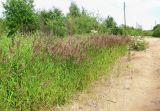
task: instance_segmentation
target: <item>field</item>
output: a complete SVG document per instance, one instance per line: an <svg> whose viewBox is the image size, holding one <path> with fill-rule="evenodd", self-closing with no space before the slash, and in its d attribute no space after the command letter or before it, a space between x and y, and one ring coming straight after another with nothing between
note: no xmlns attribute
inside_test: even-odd
<svg viewBox="0 0 160 111"><path fill-rule="evenodd" d="M119 57L123 56L127 51L127 44L129 40L127 37L113 36L103 36L81 37L70 37L61 39L57 38L53 39L54 38L41 37L37 35L23 36L17 35L14 42L14 46L13 46L11 38L3 37L0 38L0 93L0 109L8 111L10 110L15 111L38 110L44 107L52 107L55 105L62 105L70 100L76 91L81 91L88 88L94 80L96 80L101 74L106 74Z"/></svg>

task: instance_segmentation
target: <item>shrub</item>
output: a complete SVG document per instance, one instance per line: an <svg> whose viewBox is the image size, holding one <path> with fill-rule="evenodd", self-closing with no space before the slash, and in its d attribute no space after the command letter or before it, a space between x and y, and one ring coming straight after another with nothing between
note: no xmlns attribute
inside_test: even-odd
<svg viewBox="0 0 160 111"><path fill-rule="evenodd" d="M133 50L140 51L146 50L147 46L147 44L144 39L145 38L139 37L134 37L134 39L132 41L131 47Z"/></svg>
<svg viewBox="0 0 160 111"><path fill-rule="evenodd" d="M153 31L151 30L144 30L143 32L143 36L153 36Z"/></svg>
<svg viewBox="0 0 160 111"><path fill-rule="evenodd" d="M153 29L154 30L155 30L160 27L160 24L158 24L154 26Z"/></svg>
<svg viewBox="0 0 160 111"><path fill-rule="evenodd" d="M153 32L153 37L160 37L160 27L159 27L155 28L155 30Z"/></svg>

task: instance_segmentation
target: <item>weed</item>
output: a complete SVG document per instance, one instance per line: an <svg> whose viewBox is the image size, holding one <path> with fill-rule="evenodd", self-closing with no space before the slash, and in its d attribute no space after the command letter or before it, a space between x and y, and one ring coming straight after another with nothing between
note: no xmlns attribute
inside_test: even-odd
<svg viewBox="0 0 160 111"><path fill-rule="evenodd" d="M70 100L75 92L82 90L90 86L91 82L97 79L98 76L103 72L107 72L112 64L121 56L127 52L127 43L128 39L124 37L104 37L106 36L83 38L70 38L58 39L30 37L25 37L18 36L15 40L15 47L10 47L12 41L8 38L4 37L0 39L0 93L0 108L7 111L28 110L26 111L34 110L38 110L42 107L50 107L57 104L61 105L64 104Z"/></svg>
<svg viewBox="0 0 160 111"><path fill-rule="evenodd" d="M135 37L134 38L131 45L132 49L138 51L140 51L147 50L145 49L149 46L148 45L144 39L145 38L139 37L141 38L136 37L138 38Z"/></svg>

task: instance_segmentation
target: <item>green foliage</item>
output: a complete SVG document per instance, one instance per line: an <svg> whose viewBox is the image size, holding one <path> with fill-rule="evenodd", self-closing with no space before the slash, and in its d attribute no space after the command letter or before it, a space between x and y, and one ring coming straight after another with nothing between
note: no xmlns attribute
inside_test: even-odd
<svg viewBox="0 0 160 111"><path fill-rule="evenodd" d="M47 12L49 11L42 10L44 11L41 11L37 13L39 19L38 23L39 21L39 25L40 31L48 35L49 35L51 29L47 26L47 21L53 18L51 16L51 11Z"/></svg>
<svg viewBox="0 0 160 111"><path fill-rule="evenodd" d="M100 31L101 29L103 33L114 34L117 27L116 28L116 23L113 18L108 16L108 18L103 21L101 25L102 25L100 29Z"/></svg>
<svg viewBox="0 0 160 111"><path fill-rule="evenodd" d="M160 37L160 24L156 25L153 29L153 37Z"/></svg>
<svg viewBox="0 0 160 111"><path fill-rule="evenodd" d="M55 8L53 12L53 20L48 21L48 23L47 23L53 30L53 34L57 36L64 36L66 31L65 30L65 25L64 20L65 20L64 16L61 11L62 10L60 10L56 8Z"/></svg>
<svg viewBox="0 0 160 111"><path fill-rule="evenodd" d="M66 19L66 23L65 21L67 35L71 35L75 34L76 30L75 19L71 17L67 17Z"/></svg>
<svg viewBox="0 0 160 111"><path fill-rule="evenodd" d="M109 28L112 29L116 27L116 23L113 18L113 17L108 16L108 17L104 22L104 23L108 29Z"/></svg>
<svg viewBox="0 0 160 111"><path fill-rule="evenodd" d="M144 30L143 32L143 36L152 36L153 35L153 31L151 30Z"/></svg>
<svg viewBox="0 0 160 111"><path fill-rule="evenodd" d="M81 16L75 19L75 23L76 27L75 25L76 29L76 33L81 34L86 33L90 33L91 31L92 30L97 28L98 26L98 24L96 18L85 15Z"/></svg>
<svg viewBox="0 0 160 111"><path fill-rule="evenodd" d="M114 36L115 35L124 35L124 29L121 28L116 26L117 27L114 27L112 32Z"/></svg>
<svg viewBox="0 0 160 111"><path fill-rule="evenodd" d="M143 34L143 30L141 29L133 28L135 27L126 26L126 29L124 25L121 25L120 28L121 30L122 28L124 34L124 30L126 30L126 34L130 36L142 36Z"/></svg>
<svg viewBox="0 0 160 111"><path fill-rule="evenodd" d="M15 40L15 47L10 47L11 43L11 39L6 37L0 38L0 93L0 106L1 110L12 111L22 110L23 111L36 111L43 107L48 107L52 106L56 104L63 104L70 99L77 90L82 90L90 85L99 75L107 72L112 64L121 56L126 53L127 49L126 44L119 44L113 42L117 40L121 43L121 39L111 38L112 42L109 42L113 45L107 48L102 45L102 42L98 43L97 38L92 39L95 47L88 47L87 42L83 42L83 39L77 39L76 41L72 41L72 39L68 41L64 40L53 40L49 38L25 37L18 36ZM72 54L76 56L80 54L86 54L86 56L83 60L79 61L75 60L71 55ZM85 47L87 46L88 48L84 50L78 47L80 46ZM59 54L62 50L62 54L56 56L55 53ZM82 53L78 50L83 50L83 53ZM102 40L106 38L101 37ZM81 43L77 45L76 43ZM100 45L102 47L97 47ZM64 59L61 55L65 57Z"/></svg>
<svg viewBox="0 0 160 111"><path fill-rule="evenodd" d="M79 34L89 32L88 30L91 29L91 22L93 22L93 19L90 19L93 17L88 16L84 9L82 13L81 14L80 10L77 5L73 2L72 2L70 7L69 10L70 11L67 16L66 18L59 9L55 8L53 10L47 11L40 11L38 15L39 15L40 31L47 33L48 35L65 36L66 34L68 35Z"/></svg>
<svg viewBox="0 0 160 111"><path fill-rule="evenodd" d="M24 33L30 32L34 31L37 27L36 22L36 17L34 13L34 11L33 0L8 0L4 3L3 4L5 11L4 13L6 21L6 25L9 31L8 36L12 36L13 35L18 31Z"/></svg>
<svg viewBox="0 0 160 111"><path fill-rule="evenodd" d="M4 34L6 29L4 28L6 28L5 24L5 20L0 18L0 36Z"/></svg>
<svg viewBox="0 0 160 111"><path fill-rule="evenodd" d="M77 5L73 2L72 2L70 7L69 8L69 12L68 16L75 17L79 17L81 15L80 10Z"/></svg>
<svg viewBox="0 0 160 111"><path fill-rule="evenodd" d="M124 32L123 28L117 26L117 25L114 19L113 18L113 17L108 16L108 18L103 21L102 22L99 26L99 29L98 29L100 33L103 33L111 35L123 35L124 33Z"/></svg>
<svg viewBox="0 0 160 111"><path fill-rule="evenodd" d="M52 36L63 36L77 34L87 34L91 33L91 30L97 30L99 34L118 35L124 35L124 26L118 26L113 17L108 16L108 18L102 21L97 18L99 17L96 17L88 13L84 8L80 9L75 2L72 2L69 8L69 12L66 17L62 12L62 11L56 8L52 9L48 11L44 10L37 13L35 12L33 4L33 0L7 0L3 5L5 9L5 12L4 12L7 29L8 35L9 36L15 35L16 32L22 32L23 34L34 31L37 29L40 29L37 31L44 33L45 35ZM127 26L126 31L127 35L135 36L142 35L150 35L152 34L147 31L143 32L143 30L130 27Z"/></svg>
<svg viewBox="0 0 160 111"><path fill-rule="evenodd" d="M160 24L156 24L158 25L154 26L153 30L155 30L160 27Z"/></svg>
<svg viewBox="0 0 160 111"><path fill-rule="evenodd" d="M67 19L66 24L67 29L67 33L68 35L79 34L86 34L92 32L90 31L94 29L95 31L98 27L98 23L99 24L97 21L96 17L94 17L89 14L88 13L83 7L82 12L80 12L80 10L75 3L72 3L70 7L70 11L66 19Z"/></svg>
<svg viewBox="0 0 160 111"><path fill-rule="evenodd" d="M52 35L59 36L64 36L66 31L64 30L66 30L65 27L65 20L64 16L61 11L62 10L60 10L56 8L53 8L55 9L49 11L45 11L45 10L40 12L39 16L40 20L39 18L40 26L40 30L45 33Z"/></svg>

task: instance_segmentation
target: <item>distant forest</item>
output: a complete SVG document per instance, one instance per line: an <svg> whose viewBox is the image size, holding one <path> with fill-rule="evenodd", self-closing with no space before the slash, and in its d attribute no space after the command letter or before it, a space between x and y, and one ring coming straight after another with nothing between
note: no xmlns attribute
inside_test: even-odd
<svg viewBox="0 0 160 111"><path fill-rule="evenodd" d="M91 30L94 30L98 32L98 34L117 35L121 35L128 34L126 35L136 36L141 35L148 36L152 35L152 31L145 31L141 29L142 28L137 29L133 27L127 26L124 29L124 25L118 26L116 22L113 17L109 16L103 20L97 19L100 18L92 15L94 14L90 14L87 10L83 8L79 8L75 2L72 2L69 8L69 12L65 16L63 13L60 9L56 8L51 9L49 10L45 10L37 11L34 9L33 0L7 0L3 5L3 6L5 10L1 19L0 17L0 34L6 34L9 36L13 36L17 33L20 33L25 34L30 33L39 32L48 36L54 36L63 37L68 35L81 34L87 34L91 33Z"/></svg>

